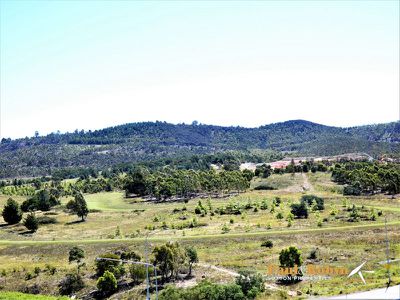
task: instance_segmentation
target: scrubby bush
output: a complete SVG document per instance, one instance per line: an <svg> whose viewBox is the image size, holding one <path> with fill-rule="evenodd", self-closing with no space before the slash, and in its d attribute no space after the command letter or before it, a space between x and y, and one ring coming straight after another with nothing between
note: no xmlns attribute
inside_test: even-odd
<svg viewBox="0 0 400 300"><path fill-rule="evenodd" d="M261 247L272 248L273 246L273 242L271 240L267 240L267 241L262 242Z"/></svg>
<svg viewBox="0 0 400 300"><path fill-rule="evenodd" d="M241 271L240 270L238 278L237 276L235 282L240 287L243 293L247 298L248 299L255 299L258 294L264 291L264 281L261 274L257 274L253 272L249 271Z"/></svg>
<svg viewBox="0 0 400 300"><path fill-rule="evenodd" d="M296 203L291 205L291 212L295 217L300 218L308 218L308 209L306 204L304 203L306 202L302 202L298 204Z"/></svg>
<svg viewBox="0 0 400 300"><path fill-rule="evenodd" d="M26 218L24 221L24 226L29 230L32 232L36 232L38 230L39 224L39 223L34 213L30 213Z"/></svg>
<svg viewBox="0 0 400 300"><path fill-rule="evenodd" d="M69 273L71 274L68 274L60 281L59 286L59 291L61 295L70 295L80 290L85 286L84 282L82 278L79 274L73 273Z"/></svg>
<svg viewBox="0 0 400 300"><path fill-rule="evenodd" d="M113 293L117 290L117 281L113 273L109 272L110 271L105 271L102 277L99 278L97 282L97 287L100 292L105 295L109 295Z"/></svg>
<svg viewBox="0 0 400 300"><path fill-rule="evenodd" d="M129 272L130 276L135 284L138 284L142 282L146 277L146 267L145 265L137 264L132 264L129 268Z"/></svg>
<svg viewBox="0 0 400 300"><path fill-rule="evenodd" d="M224 300L230 299L235 300L245 300L246 298L242 291L240 286L236 284L220 284L212 283L206 280L203 280L196 286L185 289L179 288L172 286L168 286L164 289L162 291L159 296L159 300L180 300L184 299L197 300L201 299Z"/></svg>
<svg viewBox="0 0 400 300"><path fill-rule="evenodd" d="M41 217L37 217L38 222L40 225L51 224L56 224L57 222L56 218L45 216L39 216Z"/></svg>
<svg viewBox="0 0 400 300"><path fill-rule="evenodd" d="M260 184L261 185L257 185L255 188L254 186L254 190L275 190L276 188L270 185L266 184Z"/></svg>
<svg viewBox="0 0 400 300"><path fill-rule="evenodd" d="M324 199L314 195L303 195L300 200L301 202L305 202L308 206L312 207L314 211L317 210L324 210Z"/></svg>
<svg viewBox="0 0 400 300"><path fill-rule="evenodd" d="M117 278L121 277L125 272L125 270L123 266L119 261L115 261L98 259L97 261L96 259L96 272L97 276L102 276L106 271L110 272ZM121 258L117 255L112 253L108 253L100 256L100 258L119 259Z"/></svg>

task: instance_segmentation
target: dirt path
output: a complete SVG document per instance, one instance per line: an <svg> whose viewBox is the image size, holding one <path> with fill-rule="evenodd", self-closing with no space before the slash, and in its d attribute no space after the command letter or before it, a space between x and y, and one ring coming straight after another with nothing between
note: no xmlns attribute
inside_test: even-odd
<svg viewBox="0 0 400 300"><path fill-rule="evenodd" d="M302 187L304 191L312 191L310 192L314 191L314 187L313 186L310 182L308 177L307 174L303 173L302 172L303 182Z"/></svg>
<svg viewBox="0 0 400 300"><path fill-rule="evenodd" d="M213 265L201 263L198 263L197 265L205 268L209 268L214 270L220 272L236 277L240 276L240 274L232 270L231 270ZM265 287L274 290L280 290L280 289L277 285L269 284L265 283Z"/></svg>

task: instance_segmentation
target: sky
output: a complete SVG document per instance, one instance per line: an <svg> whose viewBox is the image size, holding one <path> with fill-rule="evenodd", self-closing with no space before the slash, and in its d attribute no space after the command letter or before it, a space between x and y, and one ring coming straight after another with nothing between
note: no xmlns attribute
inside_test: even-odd
<svg viewBox="0 0 400 300"><path fill-rule="evenodd" d="M205 124L253 127L293 119L303 119L332 126L351 126L395 121L399 120L399 0L356 1L180 1L14 1L0 0L0 138L33 136L36 130L42 135L58 131L71 132L77 129L92 130L126 123L157 120L175 123L190 123L195 120Z"/></svg>

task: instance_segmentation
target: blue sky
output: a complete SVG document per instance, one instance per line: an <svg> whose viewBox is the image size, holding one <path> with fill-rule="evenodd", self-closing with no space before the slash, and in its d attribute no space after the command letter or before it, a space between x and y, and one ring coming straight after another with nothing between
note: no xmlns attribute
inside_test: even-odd
<svg viewBox="0 0 400 300"><path fill-rule="evenodd" d="M1 137L33 136L35 129L44 134L59 130L63 132L79 129L95 129L129 122L163 120L174 123L197 121L204 123L222 125L238 125L250 127L291 119L305 119L329 125L347 126L394 121L399 120L399 1L185 1L2 1L1 6Z"/></svg>

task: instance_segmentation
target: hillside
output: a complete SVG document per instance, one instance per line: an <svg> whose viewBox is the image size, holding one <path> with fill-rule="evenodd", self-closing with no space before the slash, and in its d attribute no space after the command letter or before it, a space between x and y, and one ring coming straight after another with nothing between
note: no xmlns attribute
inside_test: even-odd
<svg viewBox="0 0 400 300"><path fill-rule="evenodd" d="M122 163L154 160L160 158L199 154L222 152L230 150L245 151L257 149L291 152L308 155L332 155L350 152L367 152L372 155L377 156L384 153L399 155L400 151L400 122L346 128L332 127L301 120L295 120L262 126L257 128L227 127L209 125L185 124L176 125L163 122L148 122L127 124L94 131L75 131L74 133L58 134L53 133L46 136L33 137L13 140L9 139L2 139L0 146L0 177L29 176L46 175L59 168L78 167L88 167L101 168L113 166Z"/></svg>

